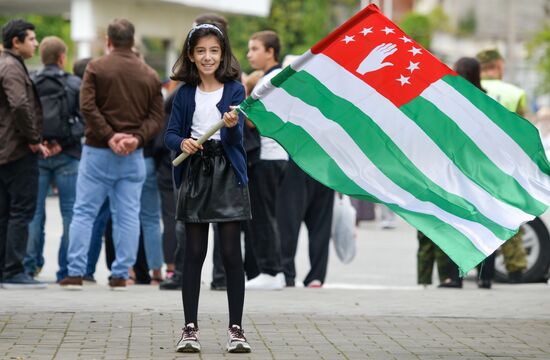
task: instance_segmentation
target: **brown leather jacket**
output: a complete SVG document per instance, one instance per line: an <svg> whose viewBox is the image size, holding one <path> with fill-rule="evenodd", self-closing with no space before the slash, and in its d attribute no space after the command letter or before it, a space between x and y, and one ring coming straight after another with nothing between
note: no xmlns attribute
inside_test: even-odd
<svg viewBox="0 0 550 360"><path fill-rule="evenodd" d="M28 144L38 144L41 140L42 111L37 93L27 71L22 58L6 48L0 54L0 165L15 161L31 152Z"/></svg>
<svg viewBox="0 0 550 360"><path fill-rule="evenodd" d="M143 62L129 49L122 49L116 48L109 54L91 61L87 66L81 87L80 96L81 111L86 121L86 144L95 147L108 147L108 140L117 132L121 132L133 134L139 139L140 148L151 139L160 131L164 121L163 100L161 92L161 84L158 76L154 70Z"/></svg>

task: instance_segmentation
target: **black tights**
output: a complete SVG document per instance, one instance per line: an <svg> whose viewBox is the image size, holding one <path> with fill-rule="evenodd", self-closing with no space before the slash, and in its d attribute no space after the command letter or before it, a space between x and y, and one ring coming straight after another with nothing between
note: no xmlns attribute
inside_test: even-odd
<svg viewBox="0 0 550 360"><path fill-rule="evenodd" d="M183 280L182 295L185 320L185 324L193 323L197 326L197 318L202 268L207 252L209 223L186 223L186 235L183 272ZM229 310L229 325L241 325L244 302L244 272L241 252L240 235L240 222L224 222L218 224L222 257L227 279L227 291Z"/></svg>

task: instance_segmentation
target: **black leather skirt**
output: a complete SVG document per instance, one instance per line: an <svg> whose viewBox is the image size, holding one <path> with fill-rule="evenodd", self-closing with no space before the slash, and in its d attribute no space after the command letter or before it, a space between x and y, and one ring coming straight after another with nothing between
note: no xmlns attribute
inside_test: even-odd
<svg viewBox="0 0 550 360"><path fill-rule="evenodd" d="M188 159L189 165L183 175L182 183L179 190L176 212L177 219L185 222L198 223L209 223L247 220L251 218L251 214L248 187L239 185L234 171L229 160L226 156L221 141L209 140L203 144L204 150L196 152Z"/></svg>

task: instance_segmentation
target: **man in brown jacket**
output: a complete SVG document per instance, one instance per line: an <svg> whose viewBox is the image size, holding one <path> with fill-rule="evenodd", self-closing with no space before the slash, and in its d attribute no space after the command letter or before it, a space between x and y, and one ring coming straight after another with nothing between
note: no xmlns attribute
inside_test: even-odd
<svg viewBox="0 0 550 360"><path fill-rule="evenodd" d="M134 25L125 19L115 19L108 27L107 41L110 53L89 63L83 79L80 95L81 111L86 121L86 140L82 153L77 182L77 192L69 234L68 263L68 276L59 283L63 287L77 289L82 288L82 278L86 271L87 259L93 224L98 212L106 197L109 197L113 223L113 238L116 256L111 268L112 275L108 284L114 290L124 289L129 269L136 261L140 228L139 216L141 192L146 173L142 146L160 131L163 120L163 103L160 80L155 72L132 52L134 41Z"/></svg>
<svg viewBox="0 0 550 360"><path fill-rule="evenodd" d="M33 217L36 205L38 182L37 152L42 152L46 157L50 151L41 143L41 107L35 90L23 60L32 57L38 45L33 25L23 20L11 20L2 29L4 51L0 55L0 207L0 280L3 288L44 288L45 284L38 282L24 272L23 261L26 251L28 235L28 226Z"/></svg>

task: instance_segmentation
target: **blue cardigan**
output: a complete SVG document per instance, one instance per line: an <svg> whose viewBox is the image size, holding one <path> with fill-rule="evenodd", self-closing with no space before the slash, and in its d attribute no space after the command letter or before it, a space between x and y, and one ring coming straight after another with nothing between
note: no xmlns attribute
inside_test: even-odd
<svg viewBox="0 0 550 360"><path fill-rule="evenodd" d="M164 139L166 146L171 150L176 152L176 156L182 153L180 146L183 139L191 137L191 128L193 116L195 109L195 100L196 86L185 84L178 89L173 102L172 110ZM244 186L248 183L246 163L246 154L243 145L243 136L244 116L239 113L239 120L237 125L231 128L223 127L220 131L221 142L226 154L230 161L235 172L238 184ZM221 100L217 105L218 110L222 113L230 111L229 105L238 105L245 99L245 93L243 85L236 81L231 81L224 84L224 88ZM187 158L179 167L173 167L173 174L176 187L180 187L184 170L190 164Z"/></svg>

